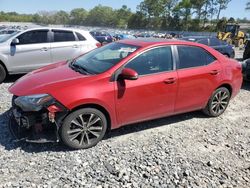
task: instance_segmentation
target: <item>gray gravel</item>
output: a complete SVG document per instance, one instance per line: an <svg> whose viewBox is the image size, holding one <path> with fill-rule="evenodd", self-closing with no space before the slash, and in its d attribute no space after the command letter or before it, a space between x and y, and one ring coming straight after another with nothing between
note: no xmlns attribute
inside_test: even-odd
<svg viewBox="0 0 250 188"><path fill-rule="evenodd" d="M59 144L46 144L42 145L13 142L7 127L7 111L10 106L11 95L8 94L7 89L10 83L0 84L0 187L99 187L170 187L235 187L246 188L250 187L250 83L244 83L240 93L231 103L225 114L217 118L208 118L199 112L195 112L128 126L111 132L108 136L95 147L87 150L71 151Z"/></svg>

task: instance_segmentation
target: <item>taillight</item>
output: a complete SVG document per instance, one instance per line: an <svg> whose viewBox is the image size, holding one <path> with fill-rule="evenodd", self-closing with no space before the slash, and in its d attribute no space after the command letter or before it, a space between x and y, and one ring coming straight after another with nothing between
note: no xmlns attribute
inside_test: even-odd
<svg viewBox="0 0 250 188"><path fill-rule="evenodd" d="M102 46L101 43L96 43L96 45L98 48Z"/></svg>

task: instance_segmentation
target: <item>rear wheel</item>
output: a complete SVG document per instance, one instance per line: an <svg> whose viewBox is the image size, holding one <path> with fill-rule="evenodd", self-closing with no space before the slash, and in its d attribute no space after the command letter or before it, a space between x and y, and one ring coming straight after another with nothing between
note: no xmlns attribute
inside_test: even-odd
<svg viewBox="0 0 250 188"><path fill-rule="evenodd" d="M61 128L60 135L63 142L66 145L73 149L86 149L95 146L104 136L106 132L107 128L107 121L105 115L100 111L96 109L92 108L84 108L71 113L65 119Z"/></svg>
<svg viewBox="0 0 250 188"><path fill-rule="evenodd" d="M224 113L226 109L228 106L231 96L231 95L228 89L224 87L220 87L222 88L219 88L215 91L213 93L205 109L203 109L203 112L207 115L213 117L217 117Z"/></svg>
<svg viewBox="0 0 250 188"><path fill-rule="evenodd" d="M5 79L7 74L5 69L0 63L0 85Z"/></svg>

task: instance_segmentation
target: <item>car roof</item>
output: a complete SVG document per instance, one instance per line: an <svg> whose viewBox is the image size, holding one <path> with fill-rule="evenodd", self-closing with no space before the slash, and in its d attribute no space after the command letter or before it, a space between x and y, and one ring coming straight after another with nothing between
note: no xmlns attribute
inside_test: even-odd
<svg viewBox="0 0 250 188"><path fill-rule="evenodd" d="M180 40L174 39L168 39L150 38L141 38L139 39L127 39L119 41L116 42L121 43L123 43L131 45L145 47L149 46L166 45L177 44L181 45L181 44L185 45L200 46L205 46L203 45L198 43L187 41Z"/></svg>
<svg viewBox="0 0 250 188"><path fill-rule="evenodd" d="M60 27L62 28L58 27L40 27L36 28L32 28L24 30L25 31L41 30L62 30L69 31L84 32L88 33L90 32L85 30L74 28L66 28Z"/></svg>
<svg viewBox="0 0 250 188"><path fill-rule="evenodd" d="M193 39L196 40L203 39L207 39L216 38L217 40L217 37L213 36L184 36L186 37L182 37L182 39L191 39L189 40Z"/></svg>

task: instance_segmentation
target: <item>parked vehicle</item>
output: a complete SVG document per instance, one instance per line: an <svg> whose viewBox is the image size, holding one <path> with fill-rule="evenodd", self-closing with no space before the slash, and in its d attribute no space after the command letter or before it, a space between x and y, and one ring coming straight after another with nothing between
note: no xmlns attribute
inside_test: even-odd
<svg viewBox="0 0 250 188"><path fill-rule="evenodd" d="M200 36L192 36L188 37L184 37L181 39L188 41L197 42L202 44L207 45L213 48L221 53L226 56L230 58L234 58L235 56L235 54L234 47L226 42L218 39L219 38L214 37Z"/></svg>
<svg viewBox="0 0 250 188"><path fill-rule="evenodd" d="M121 40L128 39L135 39L136 37L132 35L126 34L117 34L113 37L117 40Z"/></svg>
<svg viewBox="0 0 250 188"><path fill-rule="evenodd" d="M243 55L243 60L249 59L250 57L250 44L249 39L246 44L245 49Z"/></svg>
<svg viewBox="0 0 250 188"><path fill-rule="evenodd" d="M26 73L46 65L56 62L74 58L95 48L101 45L86 31L71 29L43 28L37 29L30 29L22 32L18 31L4 37L0 39L0 84L4 80L7 74L15 74Z"/></svg>
<svg viewBox="0 0 250 188"><path fill-rule="evenodd" d="M54 141L61 141L68 146L75 149L88 148L97 144L104 136L108 130L117 128L124 125L196 110L201 110L209 116L214 117L220 116L226 109L230 101L240 90L242 82L241 64L235 60L227 58L212 48L196 43L174 40L144 39L123 40L103 46L71 61L57 63L32 72L19 80L8 89L14 95L12 105L10 123L10 129L17 139L24 139L31 142ZM51 132L52 138L48 139Z"/></svg>
<svg viewBox="0 0 250 188"><path fill-rule="evenodd" d="M5 30L0 30L0 35L7 34L11 34L16 32L19 30L13 29L3 29Z"/></svg>
<svg viewBox="0 0 250 188"><path fill-rule="evenodd" d="M243 70L242 71L244 80L249 81L250 81L250 59L247 59L243 61L242 64L242 68Z"/></svg>
<svg viewBox="0 0 250 188"><path fill-rule="evenodd" d="M102 31L92 31L90 32L93 37L103 45L109 43L113 42L113 38L108 32Z"/></svg>

